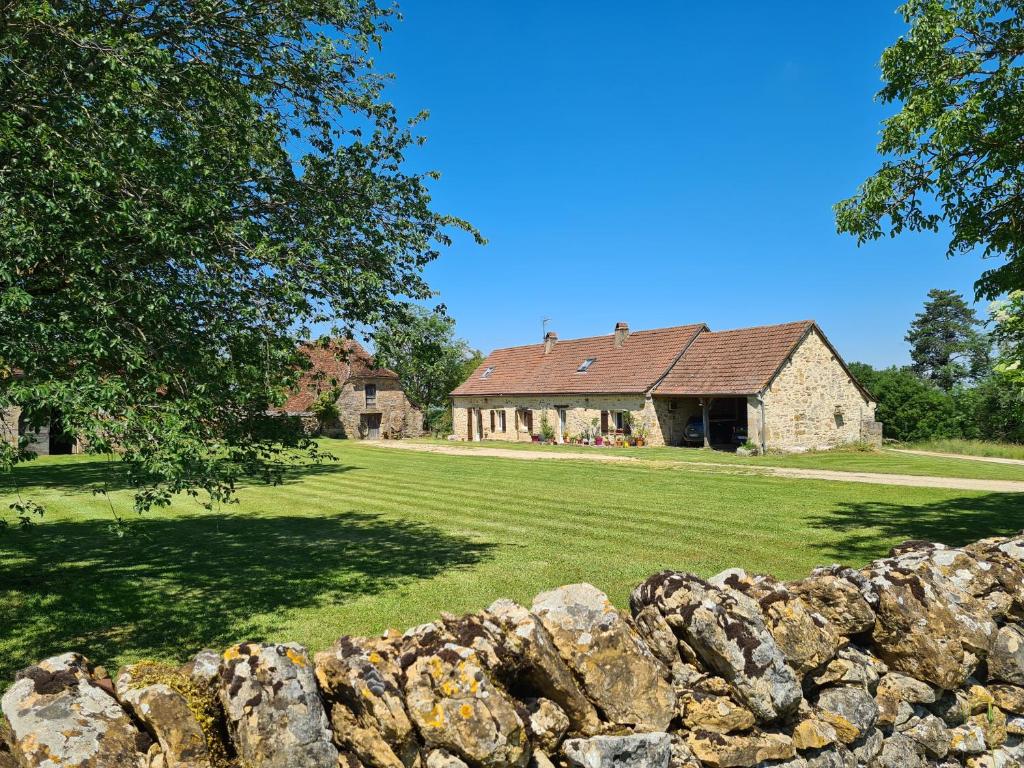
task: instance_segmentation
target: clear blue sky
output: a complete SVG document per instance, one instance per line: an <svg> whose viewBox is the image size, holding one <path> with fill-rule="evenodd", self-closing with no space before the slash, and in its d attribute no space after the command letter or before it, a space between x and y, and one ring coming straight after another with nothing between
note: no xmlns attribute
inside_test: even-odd
<svg viewBox="0 0 1024 768"><path fill-rule="evenodd" d="M851 192L879 163L873 149L886 108L876 102L879 54L905 29L894 0L861 0L855 3L687 3L664 0L646 3L445 0L404 0L404 20L386 40L378 62L397 77L388 94L404 113L429 109L428 143L415 154L415 166L437 168L444 176L433 187L437 209L470 219L490 241L483 248L464 235L427 271L428 279L457 321L459 334L480 349L539 341L543 316L562 338L611 332L618 319L637 329L702 321L717 329L809 318L817 319L846 359L881 365L907 362L905 331L931 287L954 288L973 298L972 284L985 266L976 255L946 260L944 238L914 233L857 248L851 237L836 235L830 206Z"/></svg>

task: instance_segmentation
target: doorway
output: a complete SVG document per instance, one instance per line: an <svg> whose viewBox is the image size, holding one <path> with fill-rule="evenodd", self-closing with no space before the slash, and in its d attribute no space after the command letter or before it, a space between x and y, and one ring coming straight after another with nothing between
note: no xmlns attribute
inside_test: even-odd
<svg viewBox="0 0 1024 768"><path fill-rule="evenodd" d="M361 425L366 436L365 439L376 440L381 438L381 413L375 413L373 414L363 414L361 417Z"/></svg>
<svg viewBox="0 0 1024 768"><path fill-rule="evenodd" d="M557 409L559 424L559 441L564 443L566 441L567 429L567 407L558 407Z"/></svg>

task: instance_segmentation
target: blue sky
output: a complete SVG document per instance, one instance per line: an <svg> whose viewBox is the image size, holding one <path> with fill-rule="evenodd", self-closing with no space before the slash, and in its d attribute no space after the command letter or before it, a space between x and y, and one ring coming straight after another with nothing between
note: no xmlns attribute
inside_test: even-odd
<svg viewBox="0 0 1024 768"><path fill-rule="evenodd" d="M437 209L470 219L490 241L483 248L464 235L427 270L428 279L457 322L459 334L480 349L539 341L544 316L562 338L610 332L621 319L637 329L702 321L717 329L809 318L819 321L845 358L883 365L909 361L903 334L931 287L954 288L973 298L972 285L985 264L972 254L946 260L944 237L912 233L860 247L835 231L831 207L878 166L874 148L885 107L875 102L880 53L905 30L894 0L720 4L659 1L646 3L435 0L405 0L403 21L387 39L377 61L397 76L388 94L403 112L431 111L423 131L430 140L414 155L415 166L436 168L444 177L432 186Z"/></svg>

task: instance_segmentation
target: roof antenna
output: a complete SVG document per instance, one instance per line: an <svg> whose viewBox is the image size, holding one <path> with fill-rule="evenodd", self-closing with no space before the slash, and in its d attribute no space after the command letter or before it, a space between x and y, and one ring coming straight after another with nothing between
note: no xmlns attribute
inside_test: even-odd
<svg viewBox="0 0 1024 768"><path fill-rule="evenodd" d="M546 338L547 329L547 325L552 319L548 317L544 317L542 321L542 338Z"/></svg>

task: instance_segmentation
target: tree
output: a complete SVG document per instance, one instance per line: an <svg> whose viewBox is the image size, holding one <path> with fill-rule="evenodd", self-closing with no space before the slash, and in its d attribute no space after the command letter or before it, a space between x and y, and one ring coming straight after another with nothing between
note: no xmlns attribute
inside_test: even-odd
<svg viewBox="0 0 1024 768"><path fill-rule="evenodd" d="M391 320L406 300L430 296L421 271L448 241L450 228L472 229L465 223L432 210L427 174L404 172L406 151L422 140L382 97L386 77L373 71L371 58L396 12L371 0L229 0L213 3L137 0L0 0L0 367L0 410L19 405L36 425L56 414L93 451L119 453L130 463L140 509L167 502L170 493L206 489L215 500L227 497L240 472L270 473L286 448L305 445L264 414L298 373L297 337L308 337L312 324L329 324L338 334ZM0 446L0 468L9 468L25 454Z"/></svg>
<svg viewBox="0 0 1024 768"><path fill-rule="evenodd" d="M911 29L882 55L881 68L885 84L877 97L885 103L899 103L899 112L884 121L878 152L886 158L877 172L863 183L856 195L835 205L837 230L855 235L860 243L905 231L937 231L942 221L952 230L947 256L981 247L984 257L1000 257L1002 264L984 272L975 285L978 297L993 298L1012 289L1024 288L1024 100L1020 97L1024 86L1024 0L911 0L899 8Z"/></svg>
<svg viewBox="0 0 1024 768"><path fill-rule="evenodd" d="M950 391L955 385L982 378L990 366L989 353L990 343L987 337L978 330L979 325L975 312L955 290L931 289L922 312L917 314L905 338L911 346L912 369L921 377L932 382L943 390Z"/></svg>
<svg viewBox="0 0 1024 768"><path fill-rule="evenodd" d="M850 367L855 376L877 401L876 418L883 423L886 437L904 441L923 440L936 437L961 437L961 426L952 395L922 380L909 368L892 367L878 371L865 363L852 363Z"/></svg>
<svg viewBox="0 0 1024 768"><path fill-rule="evenodd" d="M377 363L398 373L407 395L424 413L428 425L432 430L439 427L438 420L449 411L448 394L464 381L482 357L478 351L472 350L464 340L455 337L455 322L444 313L443 309L430 310L415 305L402 315L380 326L374 335Z"/></svg>

